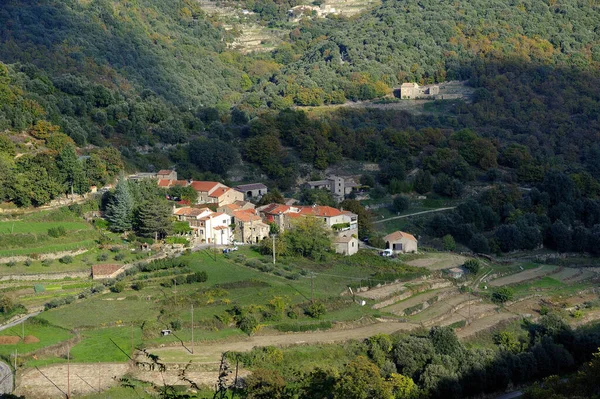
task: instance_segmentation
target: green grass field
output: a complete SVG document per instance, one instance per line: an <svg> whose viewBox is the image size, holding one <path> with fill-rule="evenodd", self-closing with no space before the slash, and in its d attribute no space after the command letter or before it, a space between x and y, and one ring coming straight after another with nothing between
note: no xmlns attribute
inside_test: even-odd
<svg viewBox="0 0 600 399"><path fill-rule="evenodd" d="M18 353L23 355L54 344L67 340L73 336L68 330L58 327L50 325L44 325L32 319L25 322L24 329L25 336L33 336L41 340L36 343L30 343L26 344L22 340L16 344L4 344L0 345L0 356L9 356L18 350ZM1 330L0 336L22 336L22 326L18 325L2 331Z"/></svg>

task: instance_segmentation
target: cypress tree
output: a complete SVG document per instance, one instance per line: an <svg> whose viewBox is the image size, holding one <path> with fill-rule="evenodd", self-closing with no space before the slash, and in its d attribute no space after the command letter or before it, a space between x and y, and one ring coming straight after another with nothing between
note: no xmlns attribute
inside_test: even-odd
<svg viewBox="0 0 600 399"><path fill-rule="evenodd" d="M115 232L122 232L131 230L132 226L133 202L133 198L129 190L127 182L124 180L119 180L114 193L106 208L105 217L110 223L110 229Z"/></svg>

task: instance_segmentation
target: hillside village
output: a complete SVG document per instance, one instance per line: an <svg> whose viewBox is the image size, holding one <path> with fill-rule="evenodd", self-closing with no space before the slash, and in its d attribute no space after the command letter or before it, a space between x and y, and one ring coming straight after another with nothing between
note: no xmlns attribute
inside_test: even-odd
<svg viewBox="0 0 600 399"><path fill-rule="evenodd" d="M222 246L232 245L237 243L248 244L255 244L269 237L274 231L281 233L293 227L293 221L303 217L314 217L321 221L332 231L335 252L345 255L352 255L358 252L358 215L348 211L327 206L314 205L310 206L280 204L272 203L256 207L250 200L258 200L269 191L265 184L259 183L242 185L232 188L218 182L178 180L176 170L161 170L155 174L149 173L141 173L129 176L129 180L156 179L159 187L166 188L174 186L192 187L197 193L197 203L189 204L184 201L174 202L173 214L179 222L187 222L191 230L187 235L194 244L212 244ZM343 199L357 184L340 177L333 177L326 180L305 183L307 187L331 190L337 197Z"/></svg>

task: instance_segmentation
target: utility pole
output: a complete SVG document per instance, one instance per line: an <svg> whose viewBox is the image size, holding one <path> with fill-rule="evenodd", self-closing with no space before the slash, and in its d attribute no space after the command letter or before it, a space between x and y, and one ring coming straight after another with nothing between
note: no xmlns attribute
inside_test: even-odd
<svg viewBox="0 0 600 399"><path fill-rule="evenodd" d="M213 234L213 251L214 259L216 262L216 234Z"/></svg>
<svg viewBox="0 0 600 399"><path fill-rule="evenodd" d="M70 399L70 346L68 346L67 361L68 359L67 366L67 399Z"/></svg>
<svg viewBox="0 0 600 399"><path fill-rule="evenodd" d="M194 351L194 308L192 303L191 308L191 352L193 355Z"/></svg>
<svg viewBox="0 0 600 399"><path fill-rule="evenodd" d="M24 335L24 325L26 320L23 320L22 324L21 322L22 326L22 338L24 341L25 336Z"/></svg>
<svg viewBox="0 0 600 399"><path fill-rule="evenodd" d="M131 356L133 359L134 353L134 332L133 323L131 326Z"/></svg>
<svg viewBox="0 0 600 399"><path fill-rule="evenodd" d="M314 273L311 272L311 303L314 303Z"/></svg>
<svg viewBox="0 0 600 399"><path fill-rule="evenodd" d="M273 255L273 264L277 263L276 262L276 246L275 239L276 241L276 236L277 235L273 234L272 239L273 247L272 251Z"/></svg>

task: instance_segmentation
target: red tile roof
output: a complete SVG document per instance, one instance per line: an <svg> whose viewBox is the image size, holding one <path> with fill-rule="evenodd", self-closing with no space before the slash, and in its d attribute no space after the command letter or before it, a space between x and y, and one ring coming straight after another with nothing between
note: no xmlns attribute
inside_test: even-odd
<svg viewBox="0 0 600 399"><path fill-rule="evenodd" d="M113 264L98 264L100 265L96 265L92 266L92 275L97 277L100 276L109 276L123 267L123 265Z"/></svg>
<svg viewBox="0 0 600 399"><path fill-rule="evenodd" d="M383 238L384 241L396 241L405 238L413 241L417 241L417 239L411 234L404 232L400 231L396 231L396 232L391 233Z"/></svg>
<svg viewBox="0 0 600 399"><path fill-rule="evenodd" d="M231 189L228 187L220 187L215 190L209 195L211 197L218 198L220 197L228 191Z"/></svg>
<svg viewBox="0 0 600 399"><path fill-rule="evenodd" d="M208 208L200 208L184 207L176 210L175 213L177 215L194 217L192 216L198 216L205 212Z"/></svg>
<svg viewBox="0 0 600 399"><path fill-rule="evenodd" d="M158 176L165 175L169 175L174 171L172 170L160 170L157 174Z"/></svg>
<svg viewBox="0 0 600 399"><path fill-rule="evenodd" d="M160 179L158 182L159 187L169 187L171 183L171 181L170 180Z"/></svg>
<svg viewBox="0 0 600 399"><path fill-rule="evenodd" d="M261 220L260 216L256 214L254 210L249 209L247 210L240 210L234 211L233 215L235 219L243 222L248 222L257 221Z"/></svg>
<svg viewBox="0 0 600 399"><path fill-rule="evenodd" d="M185 187L189 184L187 180L175 180L177 181L173 181L173 185L181 186Z"/></svg>
<svg viewBox="0 0 600 399"><path fill-rule="evenodd" d="M289 206L276 203L274 203L268 205L260 211L266 214L280 214L285 213L290 211L290 207Z"/></svg>
<svg viewBox="0 0 600 399"><path fill-rule="evenodd" d="M189 184L197 191L204 192L210 192L216 188L220 183L216 182L208 181L193 181Z"/></svg>
<svg viewBox="0 0 600 399"><path fill-rule="evenodd" d="M311 215L321 217L332 217L341 215L342 213L341 211L335 208L327 206L305 206L300 208L300 213L304 215Z"/></svg>

